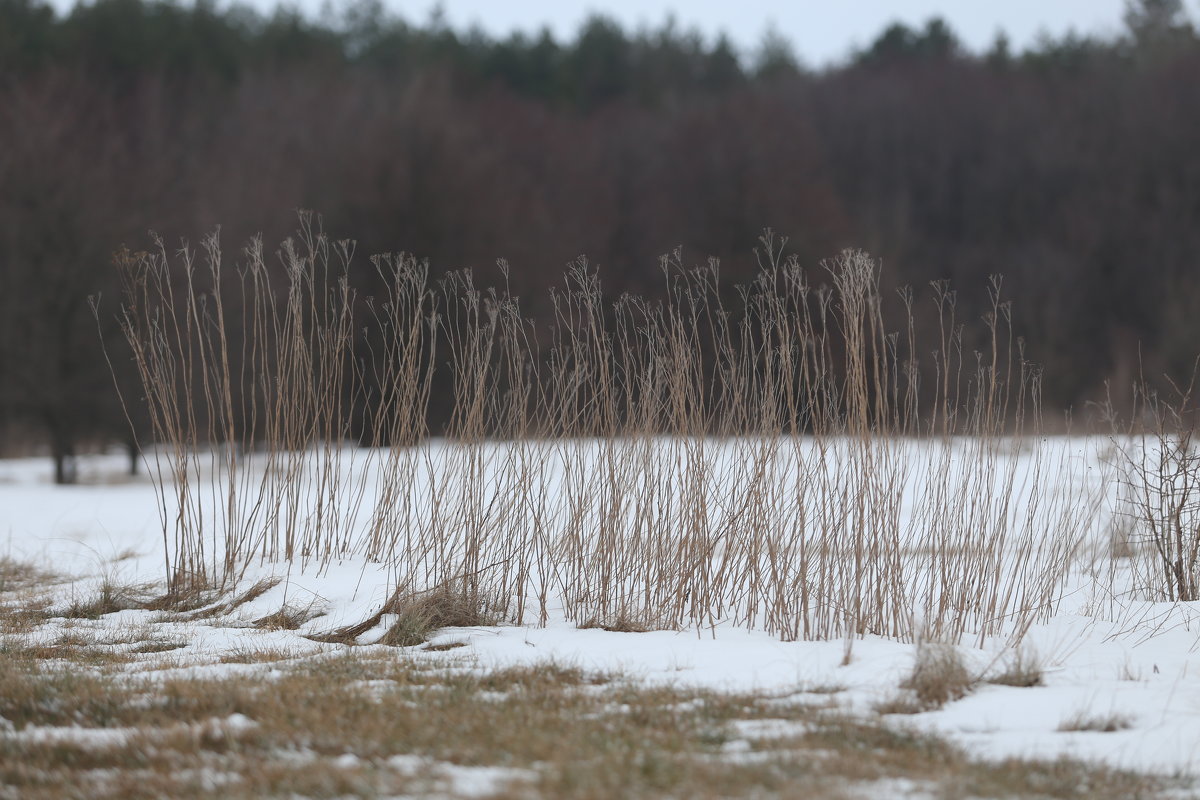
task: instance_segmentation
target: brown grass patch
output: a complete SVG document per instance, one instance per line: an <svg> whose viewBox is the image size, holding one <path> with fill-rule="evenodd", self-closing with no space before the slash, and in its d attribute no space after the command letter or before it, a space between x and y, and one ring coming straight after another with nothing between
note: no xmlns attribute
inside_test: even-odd
<svg viewBox="0 0 1200 800"><path fill-rule="evenodd" d="M44 599L36 601L29 601L18 605L0 606L0 634L7 635L19 635L31 633L40 625L51 618L50 604L49 600Z"/></svg>
<svg viewBox="0 0 1200 800"><path fill-rule="evenodd" d="M19 560L6 556L0 556L0 594L18 592L43 586L63 580L61 576L37 566L31 562Z"/></svg>
<svg viewBox="0 0 1200 800"><path fill-rule="evenodd" d="M633 685L568 666L548 664L477 674L355 649L345 656L305 660L281 669L210 678L130 679L39 668L26 654L0 654L0 713L20 731L32 725L63 727L62 736L0 736L0 784L22 798L77 796L86 785L89 798L196 797L455 795L454 771L501 767L493 796L558 798L657 797L755 797L787 795L804 786L805 796L851 797L882 781L902 779L928 784L938 797L1005 796L1111 800L1155 796L1168 782L1066 761L980 764L941 740L771 698ZM766 735L738 740L739 725L757 719ZM118 728L114 736L88 733L91 728Z"/></svg>
<svg viewBox="0 0 1200 800"><path fill-rule="evenodd" d="M188 646L186 642L166 640L149 640L132 647L129 652L137 654L153 654L172 651L185 648Z"/></svg>
<svg viewBox="0 0 1200 800"><path fill-rule="evenodd" d="M51 644L49 645L32 645L21 648L25 657L37 660L58 660L68 662L72 665L79 665L91 667L110 666L130 663L137 659L130 654L108 649L104 649L88 646Z"/></svg>
<svg viewBox="0 0 1200 800"><path fill-rule="evenodd" d="M297 652L283 648L263 647L243 647L223 654L218 659L219 663L234 664L254 664L273 663L292 660L298 657Z"/></svg>

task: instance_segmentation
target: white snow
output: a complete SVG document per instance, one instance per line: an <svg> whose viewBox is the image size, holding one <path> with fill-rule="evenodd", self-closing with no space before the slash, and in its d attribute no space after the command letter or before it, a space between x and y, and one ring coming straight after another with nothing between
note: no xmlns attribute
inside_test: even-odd
<svg viewBox="0 0 1200 800"><path fill-rule="evenodd" d="M1122 588L1086 574L1083 563L1078 578L1054 618L1032 626L1021 645L1045 667L1044 686L1020 688L981 683L970 695L935 711L894 718L895 722L942 734L984 758L1067 755L1145 771L1195 774L1200 760L1200 604L1156 603L1134 599ZM836 641L788 641L721 623L698 630L621 633L579 628L565 620L561 607L551 607L548 624L443 630L436 642L463 642L467 646L436 653L413 649L419 657L476 669L551 662L658 684L769 694L780 702L835 703L854 712L872 716L877 703L895 697L914 660L915 645L874 636ZM161 529L154 490L146 477L123 482L121 458L89 460L84 475L96 482L74 487L54 487L44 460L0 461L0 555L29 560L79 580L55 589L59 597L88 592L104 579L124 584L162 580L164 572ZM158 637L187 644L164 654L185 671L262 669L253 665L217 664L221 655L264 647L294 651L298 657L335 650L302 637L363 620L379 609L393 588L388 566L357 560L301 569L289 564L252 564L239 588L265 577L280 578L279 584L224 619L154 625ZM459 794L482 794L504 781L529 777L520 771L435 764L438 775ZM959 650L976 673L997 674L1012 655L1004 640L988 639L981 648L970 638ZM129 732L34 728L5 733L0 720L0 736L71 738L103 748ZM92 623L77 622L71 630L103 640L115 630L150 623L151 612L125 611ZM279 611L285 605L318 614L296 631L260 631L248 626L251 620ZM753 739L794 735L792 726L761 720L739 730L727 749L732 758ZM1059 730L1071 717L1120 715L1130 727L1110 733ZM232 736L253 722L232 717L212 723ZM923 796L925 786L891 786L893 796ZM414 757L396 768L428 769L430 764ZM369 643L381 634L377 629L359 639ZM1063 447L1079 448L1078 440L1064 440Z"/></svg>

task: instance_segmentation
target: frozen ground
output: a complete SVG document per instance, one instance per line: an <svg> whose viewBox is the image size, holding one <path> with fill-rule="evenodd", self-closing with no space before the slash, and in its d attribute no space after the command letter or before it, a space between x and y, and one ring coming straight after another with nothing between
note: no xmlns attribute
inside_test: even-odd
<svg viewBox="0 0 1200 800"><path fill-rule="evenodd" d="M1044 686L1021 688L981 683L968 696L937 710L894 718L898 722L941 734L986 758L1068 755L1112 766L1172 775L1200 772L1200 607L1187 604L1154 604L1105 596L1109 590L1082 573L1054 619L1032 628L1021 646L1044 667ZM701 631L624 633L578 628L553 615L546 626L459 628L441 631L432 644L461 643L466 646L427 655L482 669L553 661L597 672L620 673L651 685L778 693L815 688L862 715L875 715L875 706L896 696L914 661L914 645L870 637L850 641L784 642L761 633L718 625ZM148 479L123 479L119 458L90 460L83 468L84 485L64 488L50 485L48 464L42 460L0 462L0 556L29 561L73 578L55 589L60 603L92 595L103 581L125 586L163 579L161 531L155 497ZM392 590L386 569L373 564L345 562L303 572L280 565L257 565L250 570L241 586L269 577L281 579L272 589L225 616L158 624L159 634L181 646L167 654L181 670L221 672L242 668L220 662L223 654L267 647L290 649L300 655L337 649L303 637L370 617ZM983 648L959 648L972 671L984 677L1001 672L1015 655L996 640ZM285 608L305 610L313 618L294 631L262 631L247 623ZM131 610L76 624L95 632L144 624L154 612ZM1066 730L1099 722L1114 721L1114 731ZM366 645L383 633L387 618L358 640ZM35 634L50 641L58 634L51 623Z"/></svg>

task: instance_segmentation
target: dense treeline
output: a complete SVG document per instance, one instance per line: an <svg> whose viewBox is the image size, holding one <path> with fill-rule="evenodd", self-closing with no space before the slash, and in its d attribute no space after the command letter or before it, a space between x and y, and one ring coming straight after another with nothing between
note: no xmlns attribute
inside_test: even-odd
<svg viewBox="0 0 1200 800"><path fill-rule="evenodd" d="M61 479L70 480L70 455L82 445L120 440L128 429L100 345L104 339L134 409L137 392L114 318L120 286L112 261L118 247L145 248L151 227L172 245L220 226L230 254L256 231L271 245L293 230L296 208L317 208L332 235L355 237L359 253L404 250L429 259L435 272L472 266L483 284L499 280L498 256L510 263L509 285L529 314L549 316L545 287L559 281L564 263L586 252L612 291L661 292L657 254L682 244L686 262L718 257L730 287L754 273L756 237L765 225L782 232L819 284L819 261L850 245L882 258L889 286L912 285L929 305L929 281L950 279L961 292L957 311L967 352L982 334L988 275L1002 273L1015 322L1045 370L1046 402L1053 408L1078 407L1135 374L1187 369L1200 340L1200 40L1179 0L1131 2L1121 36L1105 40L1068 36L1016 54L1001 37L987 53L969 53L938 19L918 29L895 24L836 68L809 69L790 51L783 30L748 55L674 25L632 33L601 17L587 22L571 42L540 32L503 39L451 29L437 16L419 25L392 16L368 0L316 21L283 9L265 17L244 9L138 0L100 0L60 15L36 0L0 0L0 448L45 441L59 458ZM361 257L360 292L373 290L370 263ZM99 327L88 302L100 298Z"/></svg>

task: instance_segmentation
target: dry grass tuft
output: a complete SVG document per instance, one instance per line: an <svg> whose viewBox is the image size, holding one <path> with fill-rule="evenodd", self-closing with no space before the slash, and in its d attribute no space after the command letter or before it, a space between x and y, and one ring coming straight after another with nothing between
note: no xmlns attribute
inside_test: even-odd
<svg viewBox="0 0 1200 800"><path fill-rule="evenodd" d="M804 685L801 691L806 694L831 695L839 694L846 691L846 686L841 684L833 683L816 683L814 684L808 684Z"/></svg>
<svg viewBox="0 0 1200 800"><path fill-rule="evenodd" d="M147 600L140 606L147 610L169 612L183 614L196 611L217 602L223 593L219 587L202 577L196 576L186 579L177 575L170 584L167 592Z"/></svg>
<svg viewBox="0 0 1200 800"><path fill-rule="evenodd" d="M285 604L277 611L253 621L254 627L265 630L296 630L309 621L319 617L324 613L312 604L303 607Z"/></svg>
<svg viewBox="0 0 1200 800"><path fill-rule="evenodd" d="M490 671L476 678L481 690L504 692L519 689L530 692L537 691L543 687L552 687L558 690L565 690L588 686L600 686L618 684L620 680L615 676L598 672L589 672L577 666L548 661L531 666L508 667Z"/></svg>
<svg viewBox="0 0 1200 800"><path fill-rule="evenodd" d="M128 610L149 608L152 601L148 600L148 588L144 586L120 585L106 578L91 597L73 599L67 607L55 613L59 616L67 618L96 620L105 615Z"/></svg>
<svg viewBox="0 0 1200 800"><path fill-rule="evenodd" d="M579 625L579 629L600 629L612 632L635 633L645 633L657 630L669 629L666 625L659 624L640 618L629 612L623 611L607 617L594 617L590 618Z"/></svg>
<svg viewBox="0 0 1200 800"><path fill-rule="evenodd" d="M912 714L941 708L947 703L963 698L972 691L979 681L971 673L958 650L951 645L923 642L918 645L912 673L901 682L900 687L907 693L875 706L880 714Z"/></svg>
<svg viewBox="0 0 1200 800"><path fill-rule="evenodd" d="M330 644L357 645L359 637L378 626L384 616L383 612L378 612L362 622L332 630L324 633L311 634L305 637L314 642Z"/></svg>
<svg viewBox="0 0 1200 800"><path fill-rule="evenodd" d="M998 673L986 678L986 682L992 684L1023 688L1030 688L1044 685L1044 671L1041 661L1032 650L1024 648L1016 648L1011 653L1003 669Z"/></svg>
<svg viewBox="0 0 1200 800"><path fill-rule="evenodd" d="M222 591L211 584L198 582L188 583L177 581L173 590L156 596L154 584L123 584L106 577L92 595L75 596L65 608L51 610L54 615L66 618L96 620L107 614L130 610L164 611L164 621L177 621L190 619L194 617L186 613L211 605L219 599Z"/></svg>
<svg viewBox="0 0 1200 800"><path fill-rule="evenodd" d="M497 618L487 612L483 599L465 582L443 583L429 590L412 592L398 590L377 612L361 622L324 633L306 637L315 642L356 645L362 636L381 625L387 616L396 616L381 638L371 643L399 647L411 647L424 643L438 630L451 627L475 627L496 624Z"/></svg>
<svg viewBox="0 0 1200 800"><path fill-rule="evenodd" d="M257 599L283 581L279 577L268 577L257 581L245 591L227 602L214 604L207 608L203 608L180 615L182 620L194 620L209 619L229 614L244 605Z"/></svg>
<svg viewBox="0 0 1200 800"><path fill-rule="evenodd" d="M1103 713L1096 713L1083 709L1064 719L1057 730L1061 732L1099 732L1110 733L1128 729L1133 727L1134 719L1131 715L1115 712Z"/></svg>
<svg viewBox="0 0 1200 800"><path fill-rule="evenodd" d="M495 624L496 619L486 614L480 599L470 592L445 585L431 590L396 598L390 606L390 611L397 617L377 643L397 647L410 647L425 643L436 631L446 628L476 627Z"/></svg>

